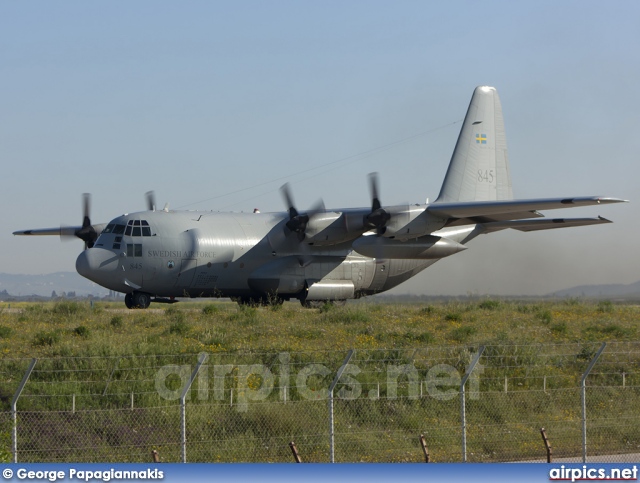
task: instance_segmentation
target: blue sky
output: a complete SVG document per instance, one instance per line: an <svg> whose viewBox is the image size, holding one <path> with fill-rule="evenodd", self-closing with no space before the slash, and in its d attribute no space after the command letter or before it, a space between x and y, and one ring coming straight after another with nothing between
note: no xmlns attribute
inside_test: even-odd
<svg viewBox="0 0 640 483"><path fill-rule="evenodd" d="M422 1L122 2L0 2L0 144L2 221L0 271L12 273L44 273L73 270L82 242L60 244L56 238L16 238L13 230L81 223L81 192L93 193L92 221L105 222L122 213L145 208L144 192L154 189L159 204L177 208L246 211L283 209L278 187L289 180L300 209L322 197L329 208L369 205L366 173L379 171L383 203L422 202L437 195L464 115L475 85L496 85L503 104L515 197L520 198L583 195L614 196L639 201L640 99L636 85L640 75L640 5L636 2L426 2ZM474 241L468 251L440 262L395 292L429 293L538 294L584 283L630 283L640 279L635 203L570 210L569 216L606 216L616 224L527 234L504 232Z"/></svg>

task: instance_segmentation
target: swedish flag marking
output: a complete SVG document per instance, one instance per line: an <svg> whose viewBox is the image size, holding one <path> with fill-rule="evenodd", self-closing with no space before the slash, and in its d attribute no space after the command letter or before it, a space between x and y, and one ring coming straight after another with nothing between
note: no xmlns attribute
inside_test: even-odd
<svg viewBox="0 0 640 483"><path fill-rule="evenodd" d="M487 140L486 134L476 134L476 143L481 144L486 144Z"/></svg>

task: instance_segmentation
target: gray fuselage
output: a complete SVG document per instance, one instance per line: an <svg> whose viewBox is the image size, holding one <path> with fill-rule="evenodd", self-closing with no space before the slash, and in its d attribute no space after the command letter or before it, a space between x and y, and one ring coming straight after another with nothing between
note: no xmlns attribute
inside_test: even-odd
<svg viewBox="0 0 640 483"><path fill-rule="evenodd" d="M275 294L283 298L347 299L389 290L423 270L438 260L376 259L363 256L352 250L352 240L318 246L287 233L285 213L237 213L146 211L121 216L111 221L98 238L93 248L84 251L78 258L76 266L80 274L106 288L125 293L140 291L159 297L248 297ZM461 242L471 239L474 226L467 226L462 229L448 229L448 238ZM354 239L362 235L359 231L349 238Z"/></svg>

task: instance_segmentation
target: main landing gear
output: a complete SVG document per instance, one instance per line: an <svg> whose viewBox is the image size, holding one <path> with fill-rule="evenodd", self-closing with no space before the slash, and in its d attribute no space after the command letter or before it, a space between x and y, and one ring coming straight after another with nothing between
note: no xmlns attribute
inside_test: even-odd
<svg viewBox="0 0 640 483"><path fill-rule="evenodd" d="M151 302L151 297L148 293L140 292L135 292L131 293L127 293L125 296L125 304L127 308L132 309L144 309L148 308Z"/></svg>

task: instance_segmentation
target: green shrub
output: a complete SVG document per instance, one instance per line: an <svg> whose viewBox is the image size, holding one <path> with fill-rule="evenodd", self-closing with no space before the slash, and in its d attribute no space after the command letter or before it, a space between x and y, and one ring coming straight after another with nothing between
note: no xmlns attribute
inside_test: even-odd
<svg viewBox="0 0 640 483"><path fill-rule="evenodd" d="M165 312L165 315L172 318L181 313L180 309L174 305L169 305L169 307L165 309L164 314Z"/></svg>
<svg viewBox="0 0 640 483"><path fill-rule="evenodd" d="M170 325L169 329L169 333L181 336L185 336L189 333L190 329L189 324L185 322L183 318L180 318Z"/></svg>
<svg viewBox="0 0 640 483"><path fill-rule="evenodd" d="M330 301L326 301L323 305L319 307L319 312L322 313L327 313L332 311L335 309L335 305L331 302Z"/></svg>
<svg viewBox="0 0 640 483"><path fill-rule="evenodd" d="M446 321L455 322L461 321L462 318L460 313L455 312L450 312L445 315L445 319Z"/></svg>
<svg viewBox="0 0 640 483"><path fill-rule="evenodd" d="M540 309L532 305L528 305L518 304L516 308L517 312L525 314L531 313L536 311Z"/></svg>
<svg viewBox="0 0 640 483"><path fill-rule="evenodd" d="M542 310L537 313L536 318L542 322L543 324L548 325L552 322L552 314L550 310Z"/></svg>
<svg viewBox="0 0 640 483"><path fill-rule="evenodd" d="M564 304L570 306L577 306L581 304L581 300L578 298L568 298L564 300Z"/></svg>
<svg viewBox="0 0 640 483"><path fill-rule="evenodd" d="M1 339L8 338L10 337L13 331L11 328L3 325L0 325L0 337Z"/></svg>
<svg viewBox="0 0 640 483"><path fill-rule="evenodd" d="M477 328L470 326L462 326L455 329L450 332L450 338L454 340L459 342L463 342L469 339L473 335L477 332Z"/></svg>
<svg viewBox="0 0 640 483"><path fill-rule="evenodd" d="M633 335L633 331L629 328L626 328L614 323L603 325L602 324L589 326L584 331L586 335L591 335L595 338L600 338L604 337L618 339L622 339L634 336Z"/></svg>
<svg viewBox="0 0 640 483"><path fill-rule="evenodd" d="M203 307L202 312L205 315L212 315L218 313L220 310L217 304L208 304Z"/></svg>
<svg viewBox="0 0 640 483"><path fill-rule="evenodd" d="M347 323L370 322L370 318L369 314L363 311L354 309L348 309L346 310L337 310L328 318L331 320L343 323Z"/></svg>
<svg viewBox="0 0 640 483"><path fill-rule="evenodd" d="M566 322L562 322L551 326L551 330L554 334L561 335L566 334L567 330L567 326Z"/></svg>
<svg viewBox="0 0 640 483"><path fill-rule="evenodd" d="M62 302L57 302L51 310L51 312L58 315L69 316L75 315L84 311L85 309L80 303L72 301L60 301Z"/></svg>
<svg viewBox="0 0 640 483"><path fill-rule="evenodd" d="M413 339L414 340L421 343L425 343L427 344L435 342L435 338L431 333L427 332L423 332L414 336Z"/></svg>
<svg viewBox="0 0 640 483"><path fill-rule="evenodd" d="M34 337L32 344L35 346L51 346L60 341L60 335L58 331L39 331Z"/></svg>
<svg viewBox="0 0 640 483"><path fill-rule="evenodd" d="M604 313L608 313L613 312L614 307L612 302L607 300L608 301L600 301L597 306L597 310L600 312Z"/></svg>
<svg viewBox="0 0 640 483"><path fill-rule="evenodd" d="M118 328L123 326L123 317L119 315L118 315L111 317L110 323L114 328Z"/></svg>
<svg viewBox="0 0 640 483"><path fill-rule="evenodd" d="M76 335L83 337L88 337L90 332L87 326L82 325L73 329L73 333Z"/></svg>
<svg viewBox="0 0 640 483"><path fill-rule="evenodd" d="M486 300L482 302L477 306L481 309L490 310L498 309L500 307L501 303L500 301L492 300Z"/></svg>

